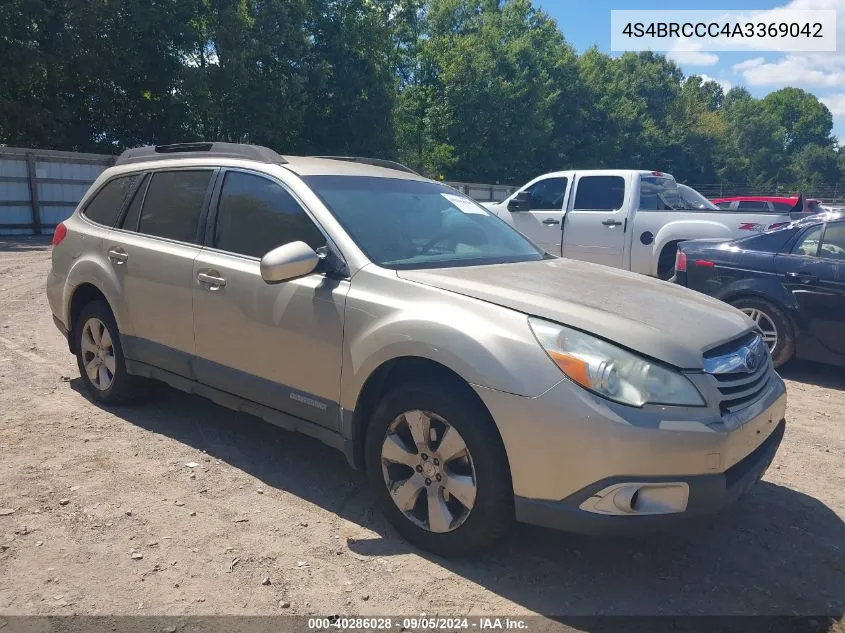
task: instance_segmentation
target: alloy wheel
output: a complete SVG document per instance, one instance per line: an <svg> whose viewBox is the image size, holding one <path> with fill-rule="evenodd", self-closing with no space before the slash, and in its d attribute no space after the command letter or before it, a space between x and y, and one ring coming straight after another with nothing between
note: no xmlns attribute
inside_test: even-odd
<svg viewBox="0 0 845 633"><path fill-rule="evenodd" d="M757 325L757 327L764 341L768 346L770 351L774 350L778 342L778 333L777 328L773 320L768 314L757 308L740 308L742 312L749 316Z"/></svg>
<svg viewBox="0 0 845 633"><path fill-rule="evenodd" d="M430 532L443 533L453 531L465 522L475 505L477 486L475 471L468 447L459 432L442 417L428 411L412 410L397 416L388 428L381 450L381 458L384 481L395 504L412 523Z"/></svg>
<svg viewBox="0 0 845 633"><path fill-rule="evenodd" d="M88 378L95 388L101 391L109 390L113 382L116 369L116 360L112 337L108 329L102 321L95 317L91 317L85 323L82 329L82 335L80 343L82 352L83 365Z"/></svg>

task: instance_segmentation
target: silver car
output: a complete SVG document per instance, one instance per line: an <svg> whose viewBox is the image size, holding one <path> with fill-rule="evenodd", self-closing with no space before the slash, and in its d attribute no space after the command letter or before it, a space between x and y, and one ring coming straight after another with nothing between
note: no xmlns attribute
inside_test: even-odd
<svg viewBox="0 0 845 633"><path fill-rule="evenodd" d="M758 481L771 461L784 434L786 393L753 322L730 306L683 288L621 270L549 256L485 209L453 189L420 176L400 165L379 160L282 156L264 147L213 143L150 147L127 151L97 179L72 216L56 228L47 292L57 327L66 335L88 392L95 401L115 405L137 398L151 378L316 438L343 451L353 466L364 470L389 520L410 542L438 554L462 554L489 544L516 520L584 533L629 532L718 511Z"/></svg>

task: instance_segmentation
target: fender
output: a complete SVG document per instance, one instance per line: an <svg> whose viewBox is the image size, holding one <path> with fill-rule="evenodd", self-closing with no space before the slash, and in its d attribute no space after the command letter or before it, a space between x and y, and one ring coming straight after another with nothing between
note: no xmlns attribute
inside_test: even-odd
<svg viewBox="0 0 845 633"><path fill-rule="evenodd" d="M134 328L132 324L128 309L123 298L122 284L115 271L111 266L106 266L96 257L96 253L87 252L82 254L71 266L64 286L63 299L65 323L70 323L70 313L72 298L77 288L84 283L88 283L98 288L105 297L111 308L121 334L134 334Z"/></svg>
<svg viewBox="0 0 845 633"><path fill-rule="evenodd" d="M380 318L374 319L366 311L374 306L357 305L357 298L350 296L347 303L346 341L341 382L341 406L347 410L354 410L360 393L368 378L384 363L400 357L420 357L441 364L464 378L468 383L523 396L533 397L542 394L565 378L533 337L524 314L488 304L483 311L472 309L477 300L465 298L466 303L458 307L451 305L449 314L444 314L444 308L435 295L441 291L420 286L409 288L421 295L418 299L409 301L403 311L386 311ZM453 304L458 296L452 295Z"/></svg>
<svg viewBox="0 0 845 633"><path fill-rule="evenodd" d="M652 256L648 274L653 276L657 275L659 257L663 249L669 242L705 238L720 238L733 239L733 235L727 226L717 221L701 219L703 220L678 220L667 223L657 231L652 246Z"/></svg>

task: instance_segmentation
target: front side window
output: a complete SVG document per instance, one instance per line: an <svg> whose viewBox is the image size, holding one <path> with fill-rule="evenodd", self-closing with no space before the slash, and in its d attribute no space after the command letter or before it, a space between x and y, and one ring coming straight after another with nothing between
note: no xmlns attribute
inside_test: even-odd
<svg viewBox="0 0 845 633"><path fill-rule="evenodd" d="M524 190L530 194L530 201L531 209L551 209L562 210L564 196L567 184L567 178L548 178L539 181L531 185Z"/></svg>
<svg viewBox="0 0 845 633"><path fill-rule="evenodd" d="M275 248L289 242L302 241L315 250L326 244L326 239L304 210L288 191L279 184L261 176L240 172L231 171L226 174L220 196L213 240L213 247L226 251L259 258Z"/></svg>
<svg viewBox="0 0 845 633"><path fill-rule="evenodd" d="M625 186L624 179L620 176L585 176L578 180L573 210L614 211L621 208L624 200Z"/></svg>
<svg viewBox="0 0 845 633"><path fill-rule="evenodd" d="M806 231L799 239L792 251L793 254L805 256L816 256L818 252L819 243L824 225L820 225Z"/></svg>
<svg viewBox="0 0 845 633"><path fill-rule="evenodd" d="M196 242L198 226L204 200L213 171L209 170L180 170L157 172L153 174L143 204L138 231L150 235L185 242Z"/></svg>
<svg viewBox="0 0 845 633"><path fill-rule="evenodd" d="M827 259L832 259L841 261L845 261L845 221L841 221L828 224L824 234L821 246L818 253L820 257Z"/></svg>
<svg viewBox="0 0 845 633"><path fill-rule="evenodd" d="M369 259L380 266L397 269L444 267L542 260L545 254L518 232L486 209L453 189L434 182L376 177L319 175L302 178L328 208Z"/></svg>
<svg viewBox="0 0 845 633"><path fill-rule="evenodd" d="M113 227L119 215L125 201L138 177L137 173L115 178L107 182L95 195L82 212L85 217L104 226Z"/></svg>

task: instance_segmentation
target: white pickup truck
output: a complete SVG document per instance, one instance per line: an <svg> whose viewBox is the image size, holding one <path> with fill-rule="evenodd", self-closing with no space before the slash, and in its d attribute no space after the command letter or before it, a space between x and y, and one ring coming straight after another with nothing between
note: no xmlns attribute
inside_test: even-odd
<svg viewBox="0 0 845 633"><path fill-rule="evenodd" d="M549 173L534 179L503 201L484 205L549 253L625 269L665 279L672 277L677 245L680 241L702 238L737 238L790 222L798 213L774 213L731 211L718 208L693 189L677 183L671 175L656 171L622 170L574 170Z"/></svg>

